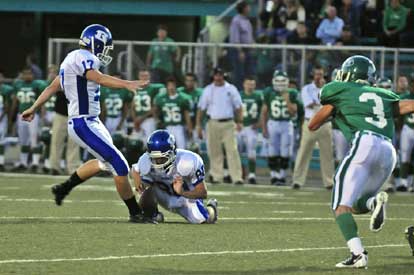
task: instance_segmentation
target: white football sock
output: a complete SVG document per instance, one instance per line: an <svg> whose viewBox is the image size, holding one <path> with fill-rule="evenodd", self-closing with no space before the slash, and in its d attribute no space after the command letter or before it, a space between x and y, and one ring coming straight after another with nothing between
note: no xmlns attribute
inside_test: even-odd
<svg viewBox="0 0 414 275"><path fill-rule="evenodd" d="M32 155L32 165L38 166L40 161L40 154L36 153Z"/></svg>
<svg viewBox="0 0 414 275"><path fill-rule="evenodd" d="M28 163L28 157L29 157L28 153L20 153L20 164L26 167L27 167Z"/></svg>
<svg viewBox="0 0 414 275"><path fill-rule="evenodd" d="M280 169L279 176L279 178L284 179L286 176L286 170L284 169Z"/></svg>
<svg viewBox="0 0 414 275"><path fill-rule="evenodd" d="M362 245L361 239L358 237L357 237L350 239L347 243L347 244L350 250L354 255L358 255L363 253L364 251L364 249Z"/></svg>
<svg viewBox="0 0 414 275"><path fill-rule="evenodd" d="M255 178L255 176L256 178L255 173L249 173L248 178L250 179L251 178Z"/></svg>
<svg viewBox="0 0 414 275"><path fill-rule="evenodd" d="M48 158L44 160L44 167L50 169L50 162Z"/></svg>
<svg viewBox="0 0 414 275"><path fill-rule="evenodd" d="M270 174L271 178L279 178L280 176L279 172L277 172L273 170L269 172L271 173Z"/></svg>
<svg viewBox="0 0 414 275"><path fill-rule="evenodd" d="M229 176L229 172L228 169L224 169L224 172L223 170L224 177L225 177Z"/></svg>
<svg viewBox="0 0 414 275"><path fill-rule="evenodd" d="M405 180L404 178L400 178L399 185L396 186L403 186L408 187L408 181L405 177Z"/></svg>
<svg viewBox="0 0 414 275"><path fill-rule="evenodd" d="M5 163L5 159L4 155L0 155L0 165L4 165Z"/></svg>

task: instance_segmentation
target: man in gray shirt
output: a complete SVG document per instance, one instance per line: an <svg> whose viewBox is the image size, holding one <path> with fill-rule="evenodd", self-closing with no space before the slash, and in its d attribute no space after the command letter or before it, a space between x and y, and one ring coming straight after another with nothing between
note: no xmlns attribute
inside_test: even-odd
<svg viewBox="0 0 414 275"><path fill-rule="evenodd" d="M254 44L253 32L253 28L248 16L250 12L250 6L247 2L243 1L237 5L238 16L233 17L230 27L230 33L229 42L235 44ZM253 57L251 53L251 49L247 48L230 48L229 55L231 62L233 70L233 79L235 84L240 91L242 88L242 83L245 76L254 75L255 69L255 63Z"/></svg>

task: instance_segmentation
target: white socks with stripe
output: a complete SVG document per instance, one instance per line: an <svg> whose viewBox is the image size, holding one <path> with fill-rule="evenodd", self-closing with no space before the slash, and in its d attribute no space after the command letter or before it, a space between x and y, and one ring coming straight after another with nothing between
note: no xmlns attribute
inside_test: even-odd
<svg viewBox="0 0 414 275"><path fill-rule="evenodd" d="M26 167L27 167L28 163L28 159L29 155L28 153L20 153L20 164Z"/></svg>
<svg viewBox="0 0 414 275"><path fill-rule="evenodd" d="M375 197L372 197L368 199L366 203L366 207L371 211L374 210L374 203Z"/></svg>
<svg viewBox="0 0 414 275"><path fill-rule="evenodd" d="M350 239L347 243L347 244L350 250L354 255L358 255L363 253L364 251L364 249L362 245L361 239L358 237L357 237Z"/></svg>

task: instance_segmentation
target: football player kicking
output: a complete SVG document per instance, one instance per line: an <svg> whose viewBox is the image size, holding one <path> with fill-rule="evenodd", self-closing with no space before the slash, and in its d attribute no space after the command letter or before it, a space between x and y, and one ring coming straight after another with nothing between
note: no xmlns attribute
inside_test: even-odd
<svg viewBox="0 0 414 275"><path fill-rule="evenodd" d="M158 211L157 204L160 204L165 209L181 216L189 222L193 224L210 223L215 223L217 219L217 201L214 199L210 199L205 207L202 200L207 198L207 190L204 181L205 172L203 162L200 156L188 150L176 149L175 138L166 130L156 130L149 138L147 142L147 152L140 157L138 163L133 165L132 172L132 176L137 190L141 195L140 203L146 217L154 219L157 217L162 217Z"/></svg>
<svg viewBox="0 0 414 275"><path fill-rule="evenodd" d="M293 125L292 120L295 116L297 112L297 106L296 102L297 94L295 90L289 88L289 80L286 72L276 71L275 70L272 81L272 86L265 89L263 94L264 100L262 110L262 122L263 136L269 139L268 165L271 171L271 184L276 185L286 185L286 171L289 165L290 141L291 143L293 132Z"/></svg>
<svg viewBox="0 0 414 275"><path fill-rule="evenodd" d="M396 163L396 153L391 141L394 134L394 116L403 115L414 112L414 100L400 100L398 95L388 90L374 87L376 68L372 61L366 57L357 55L349 58L343 63L335 81L324 86L321 91L321 102L323 106L310 122L308 127L312 131L317 129L332 116L335 121L349 142L353 141L350 150L341 163L334 178L334 186L332 198L332 208L335 213L337 223L344 237L351 252L351 257L337 264L339 268L347 267L362 268L367 267L368 261L368 255L362 244L358 235L357 226L352 214L363 214L371 211L370 229L375 232L380 231L384 225L386 206L388 195L384 192L378 192L391 173Z"/></svg>
<svg viewBox="0 0 414 275"><path fill-rule="evenodd" d="M79 43L80 48L69 53L61 65L59 76L45 89L32 106L23 112L22 118L27 121L32 121L38 109L53 95L60 89L63 90L69 103L68 110L69 117L68 124L68 132L70 137L96 157L96 159L90 160L81 166L64 183L51 187L57 205L61 205L64 199L73 188L99 173L100 171L110 169L114 176L115 185L120 196L128 207L130 216L129 222L143 222L142 211L136 200L128 180L129 168L128 164L121 152L114 146L110 134L98 117L100 113L100 85L113 88L122 88L134 92L147 84L147 82L137 81L126 81L103 74L99 72L100 65L108 65L112 59L109 55L109 51L113 49L112 36L107 28L98 24L94 24L85 28L81 35Z"/></svg>
<svg viewBox="0 0 414 275"><path fill-rule="evenodd" d="M239 151L243 152L243 149L247 151L248 161L248 184L256 184L256 156L257 134L257 130L260 126L259 120L260 116L260 112L263 100L261 93L255 90L256 86L256 82L254 78L250 77L246 77L243 83L244 90L241 92L241 96L243 105L243 127L241 131L237 135Z"/></svg>

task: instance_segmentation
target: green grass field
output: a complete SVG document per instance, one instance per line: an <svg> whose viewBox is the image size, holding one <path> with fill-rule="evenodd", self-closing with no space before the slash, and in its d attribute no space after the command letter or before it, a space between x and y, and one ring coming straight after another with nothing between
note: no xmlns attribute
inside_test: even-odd
<svg viewBox="0 0 414 275"><path fill-rule="evenodd" d="M64 178L30 175L0 174L0 274L414 274L414 261L403 233L405 227L414 223L414 196L409 194L390 195L389 218L382 232L375 234L368 231L369 216L360 216L357 220L364 244L369 252L369 270L335 270L334 265L349 254L329 209L330 192L312 188L296 191L268 186L235 186L225 185L209 186L209 196L218 198L220 215L217 225L189 225L180 217L165 212L166 224L127 224L127 210L116 194L113 184L109 179L94 179L74 190L62 207L55 206L50 193L50 186Z"/></svg>

